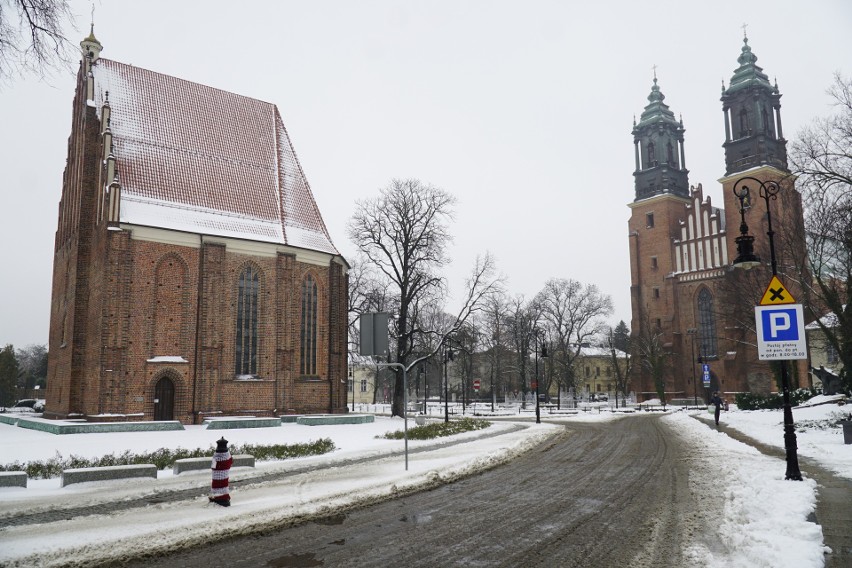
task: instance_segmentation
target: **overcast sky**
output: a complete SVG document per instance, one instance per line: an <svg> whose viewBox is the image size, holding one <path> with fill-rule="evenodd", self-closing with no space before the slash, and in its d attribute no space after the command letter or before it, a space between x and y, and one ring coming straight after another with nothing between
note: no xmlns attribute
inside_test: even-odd
<svg viewBox="0 0 852 568"><path fill-rule="evenodd" d="M643 110L652 84L654 64L666 104L684 120L686 161L692 184L702 183L716 206L722 206L719 178L724 174L724 128L719 98L723 79L727 86L741 49L744 23L759 66L781 87L783 132L790 139L815 116L831 112L826 92L835 71L852 74L852 3L847 0L670 2L450 1L368 1L196 2L96 0L94 22L104 57L277 104L335 245L349 258L355 250L344 233L356 199L371 198L393 178L415 178L441 187L458 198L448 278L457 296L477 253L493 252L513 294L535 295L552 276L596 284L615 301L614 325L620 318L630 324L627 204L634 200L632 122ZM33 77L18 78L0 90L0 186L4 200L0 212L0 345L47 344L54 236L71 122L74 76L70 71L41 81ZM76 45L88 32L92 2L70 1L78 29L67 31Z"/></svg>

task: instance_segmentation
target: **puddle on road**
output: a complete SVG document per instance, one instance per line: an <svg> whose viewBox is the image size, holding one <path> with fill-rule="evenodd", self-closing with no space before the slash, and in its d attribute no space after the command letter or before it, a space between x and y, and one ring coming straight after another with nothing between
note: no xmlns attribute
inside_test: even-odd
<svg viewBox="0 0 852 568"><path fill-rule="evenodd" d="M307 568L321 566L324 564L322 560L318 560L315 553L306 553L302 554L295 554L286 556L268 561L266 565L271 568Z"/></svg>
<svg viewBox="0 0 852 568"><path fill-rule="evenodd" d="M424 524L428 523L432 521L432 515L428 514L416 514L410 515L406 514L399 518L400 522L411 522L415 524Z"/></svg>

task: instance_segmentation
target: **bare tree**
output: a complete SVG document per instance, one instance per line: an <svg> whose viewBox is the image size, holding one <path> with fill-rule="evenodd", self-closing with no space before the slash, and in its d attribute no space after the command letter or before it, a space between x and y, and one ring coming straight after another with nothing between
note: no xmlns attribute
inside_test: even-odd
<svg viewBox="0 0 852 568"><path fill-rule="evenodd" d="M805 228L807 243L811 285L805 287L805 306L820 327L828 344L836 350L843 365L841 376L846 393L852 392L852 78L845 78L837 73L828 93L834 100L836 112L828 117L815 119L813 123L801 131L790 152L790 160L794 173L798 175L798 186L803 195Z"/></svg>
<svg viewBox="0 0 852 568"><path fill-rule="evenodd" d="M389 374L383 372L379 367L377 358L359 355L360 338L359 319L362 314L379 312L390 313L395 312L398 305L398 299L387 285L375 268L365 257L359 255L354 259L348 272L349 292L349 327L348 331L351 361L365 367L373 367L372 389L373 395L373 403L376 404L379 393L384 391ZM390 328L390 335L395 338L395 328Z"/></svg>
<svg viewBox="0 0 852 568"><path fill-rule="evenodd" d="M521 294L511 299L509 303L509 314L507 321L511 347L515 355L513 367L515 379L507 388L520 391L524 397L524 402L529 387L528 376L530 369L529 361L533 347L534 331L540 315L538 307L534 302L526 300Z"/></svg>
<svg viewBox="0 0 852 568"><path fill-rule="evenodd" d="M664 334L661 328L652 326L648 318L644 318L641 323L640 331L634 338L634 354L639 358L640 372L648 372L653 382L655 390L663 405L666 404L665 390L667 377L670 370L671 352L666 350L664 344Z"/></svg>
<svg viewBox="0 0 852 568"><path fill-rule="evenodd" d="M445 251L451 239L447 224L453 219L454 197L441 189L413 179L405 180L396 179L380 191L380 195L377 199L359 201L348 226L348 233L351 240L392 286L399 303L395 319L396 337L395 362L407 366L430 354L415 356L419 334L437 335L440 339L437 349L479 309L484 298L501 288L501 279L497 277L494 259L489 254L477 259L468 279L461 309L448 329L426 329L421 327L425 320L416 316L427 301L446 296L446 284L439 272L449 261ZM398 372L395 380L392 410L393 416L403 416L403 402L404 398L402 373Z"/></svg>
<svg viewBox="0 0 852 568"><path fill-rule="evenodd" d="M67 22L73 23L73 17L67 0L0 0L0 84L9 80L18 73L33 72L42 77L50 70L69 66L73 47L63 34L63 25Z"/></svg>
<svg viewBox="0 0 852 568"><path fill-rule="evenodd" d="M575 387L574 362L580 354L582 347L607 329L604 319L612 313L613 309L611 297L601 293L595 285L585 285L572 279L553 278L547 281L544 288L536 297L536 301L547 324L554 342L551 355L551 363L554 367L558 384L565 389Z"/></svg>

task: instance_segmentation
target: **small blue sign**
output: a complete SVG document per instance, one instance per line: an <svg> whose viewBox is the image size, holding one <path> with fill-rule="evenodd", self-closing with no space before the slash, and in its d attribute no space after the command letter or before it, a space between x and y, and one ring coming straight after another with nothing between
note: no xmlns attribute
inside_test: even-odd
<svg viewBox="0 0 852 568"><path fill-rule="evenodd" d="M709 373L710 369L710 368L709 364L703 364L703 371L705 375Z"/></svg>
<svg viewBox="0 0 852 568"><path fill-rule="evenodd" d="M797 309L789 307L774 307L770 309L764 309L760 314L762 327L762 340L766 342L783 341L799 341L799 327L797 319Z"/></svg>

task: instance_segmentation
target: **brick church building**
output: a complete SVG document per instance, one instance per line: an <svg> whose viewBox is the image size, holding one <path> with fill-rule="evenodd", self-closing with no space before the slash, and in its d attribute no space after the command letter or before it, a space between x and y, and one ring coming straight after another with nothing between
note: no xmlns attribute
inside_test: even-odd
<svg viewBox="0 0 852 568"><path fill-rule="evenodd" d="M92 32L81 44L83 53L72 110L72 123L56 231L49 341L50 355L45 416L94 420L175 420L195 424L207 416L346 412L348 265L333 244L275 105L100 57L102 46Z"/></svg>
<svg viewBox="0 0 852 568"><path fill-rule="evenodd" d="M796 298L801 298L798 272L790 267L805 258L801 200L787 165L786 142L782 133L779 86L771 84L745 38L736 70L721 95L725 169L722 179L723 208L715 207L700 185L690 187L684 147L684 126L667 105L655 77L647 105L633 128L635 152L635 200L630 204L629 239L631 268L632 336L635 346L644 338L654 337L665 356L663 379L666 399L707 400L708 393L717 389L729 398L736 392L777 392L770 366L758 360L753 311L773 276L767 266L747 271L732 267L737 255L736 241L743 216L754 239L755 251L768 266L767 207L758 194L759 184L749 181L751 196L742 207L732 188L745 176L780 183L781 190L770 204L781 281ZM632 386L641 400L658 397L653 377L641 360L635 364ZM793 379L806 376L806 366L802 363L793 366ZM705 390L702 378L703 365L709 365L711 386Z"/></svg>

